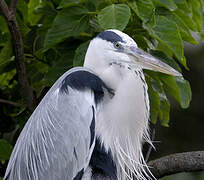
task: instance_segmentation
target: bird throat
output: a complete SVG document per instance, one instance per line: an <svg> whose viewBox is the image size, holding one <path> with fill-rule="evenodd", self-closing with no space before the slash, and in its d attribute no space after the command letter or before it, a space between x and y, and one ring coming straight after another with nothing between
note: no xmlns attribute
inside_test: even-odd
<svg viewBox="0 0 204 180"><path fill-rule="evenodd" d="M147 167L143 157L142 150L142 146L145 141L150 142L149 137L148 131L149 109L149 100L147 90L147 85L142 71L138 71L136 72L129 69L121 71L114 69L109 69L101 76L102 80L108 85L106 86L113 85L109 87L114 90L114 95L111 99L107 92L107 94L105 94L104 99L101 105L100 104L100 109L97 115L96 126L96 133L105 149L107 152L111 152L117 169L117 176L118 180L133 179L133 175L134 176L141 180L146 179L144 175L146 174ZM117 74L114 78L111 74ZM113 73L110 71L119 71Z"/></svg>

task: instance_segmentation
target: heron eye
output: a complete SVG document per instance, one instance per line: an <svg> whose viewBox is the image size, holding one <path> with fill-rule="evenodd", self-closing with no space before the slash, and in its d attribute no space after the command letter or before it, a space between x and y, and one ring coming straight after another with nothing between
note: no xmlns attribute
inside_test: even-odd
<svg viewBox="0 0 204 180"><path fill-rule="evenodd" d="M114 46L117 50L118 49L120 48L120 44L116 42L115 44L114 42Z"/></svg>

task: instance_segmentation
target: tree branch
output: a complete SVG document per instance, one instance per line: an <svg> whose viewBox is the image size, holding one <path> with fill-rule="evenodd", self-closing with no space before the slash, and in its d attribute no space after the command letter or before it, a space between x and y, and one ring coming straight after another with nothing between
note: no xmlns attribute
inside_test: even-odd
<svg viewBox="0 0 204 180"><path fill-rule="evenodd" d="M167 175L175 174L181 172L186 172L203 171L204 169L204 151L197 151L193 152L189 152L173 154L166 156L163 157L149 162L148 165L149 166L152 173L155 177L155 178L159 178L163 177Z"/></svg>
<svg viewBox="0 0 204 180"><path fill-rule="evenodd" d="M11 101L3 99L0 99L0 103L8 104L16 107L21 107L22 105L18 103Z"/></svg>
<svg viewBox="0 0 204 180"><path fill-rule="evenodd" d="M9 15L9 10L7 5L5 1L4 0L0 0L0 8L2 12L6 19L8 19Z"/></svg>
<svg viewBox="0 0 204 180"><path fill-rule="evenodd" d="M18 0L11 0L9 8L11 12L12 11L15 15L16 13L16 9Z"/></svg>
<svg viewBox="0 0 204 180"><path fill-rule="evenodd" d="M9 9L5 1L6 0L0 0L0 9L2 12L6 20L11 34L13 47L14 53L15 54L16 66L18 77L19 83L22 89L22 94L28 106L28 109L32 112L35 106L35 101L33 91L30 85L29 84L26 73L26 69L24 61L24 50L22 37L20 32L19 29L16 18L16 10L17 0L11 0L10 7Z"/></svg>

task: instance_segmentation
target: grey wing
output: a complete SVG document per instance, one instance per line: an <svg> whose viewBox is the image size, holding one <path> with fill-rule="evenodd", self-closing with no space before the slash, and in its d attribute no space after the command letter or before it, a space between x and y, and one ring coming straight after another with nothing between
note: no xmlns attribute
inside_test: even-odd
<svg viewBox="0 0 204 180"><path fill-rule="evenodd" d="M95 107L94 98L92 92L88 90L84 91L78 91L68 87L68 93L60 92L59 83L53 87L44 98L31 116L20 135L10 159L5 176L5 180L42 180L46 179L53 180L71 180L81 175L88 165L93 149L95 141L94 135L92 129L94 125L95 117L94 111Z"/></svg>

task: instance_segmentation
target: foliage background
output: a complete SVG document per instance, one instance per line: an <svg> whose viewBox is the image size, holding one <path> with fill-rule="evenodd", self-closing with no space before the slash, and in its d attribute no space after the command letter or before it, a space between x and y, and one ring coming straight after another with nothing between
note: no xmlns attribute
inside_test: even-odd
<svg viewBox="0 0 204 180"><path fill-rule="evenodd" d="M27 75L34 94L35 100L38 103L58 77L73 66L78 66L83 64L83 59L90 40L95 37L98 33L106 29L113 28L121 30L133 37L139 47L159 58L181 72L184 71L184 78L173 77L155 72L145 71L146 79L149 87L149 91L151 110L151 121L158 132L158 140L168 136L160 133L164 127L181 123L181 129L187 125L185 121L188 116L180 116L177 121L176 115L178 110L185 114L189 111L179 109L189 107L191 99L191 90L189 82L187 80L191 79L187 64L192 66L198 62L193 62L187 63L184 54L184 41L195 45L199 43L192 34L193 31L198 35L200 40L204 40L204 13L202 0L111 0L18 0L16 18L23 38L25 62L27 70ZM30 115L25 101L18 81L16 69L16 63L12 48L11 36L8 28L7 23L2 14L0 14L0 116L0 173L3 174L13 146L19 134ZM160 146L161 153L153 154L152 158L168 153L174 152L175 150L170 151ZM170 101L175 113L172 114L173 122L169 123L170 105ZM190 150L190 148L179 148L175 145L176 148L182 151ZM6 100L10 102L15 102L12 106L2 101ZM191 118L196 118L194 113ZM201 70L200 62L198 64ZM184 141L185 137L180 140ZM9 4L9 0L5 1Z"/></svg>

